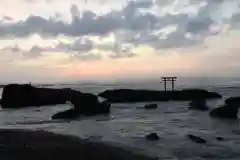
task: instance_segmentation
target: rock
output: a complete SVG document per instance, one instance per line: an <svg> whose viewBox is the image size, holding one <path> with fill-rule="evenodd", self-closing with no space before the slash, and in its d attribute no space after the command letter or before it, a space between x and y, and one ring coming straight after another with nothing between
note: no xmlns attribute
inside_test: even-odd
<svg viewBox="0 0 240 160"><path fill-rule="evenodd" d="M205 143L208 142L204 139L200 137L198 137L194 135L188 135L188 138L193 141L197 143Z"/></svg>
<svg viewBox="0 0 240 160"><path fill-rule="evenodd" d="M88 110L86 109L82 110L81 108L81 110L74 108L64 111L57 113L51 117L53 118L51 119L74 119L78 118L82 115L87 116L92 116L100 114L109 114L110 110L110 104L104 104L100 103L98 104L94 105L96 106L91 106Z"/></svg>
<svg viewBox="0 0 240 160"><path fill-rule="evenodd" d="M156 141L160 139L160 138L156 133L152 133L148 135L146 135L146 139L152 141Z"/></svg>
<svg viewBox="0 0 240 160"><path fill-rule="evenodd" d="M157 109L158 107L158 105L156 104L147 104L143 107L146 109Z"/></svg>
<svg viewBox="0 0 240 160"><path fill-rule="evenodd" d="M141 90L123 89L119 89L117 90L107 90L99 94L98 96L105 98L109 102L115 103L118 102L140 102L159 101L171 101L169 100L176 101L187 101L197 99L208 99L219 98L223 97L219 94L214 92L209 92L205 90L197 89L191 89L175 91L167 91L147 90Z"/></svg>
<svg viewBox="0 0 240 160"><path fill-rule="evenodd" d="M206 105L206 100L204 99L197 99L199 100L194 100L190 102L189 107L190 105L189 109L199 110L203 111L207 111L209 109Z"/></svg>
<svg viewBox="0 0 240 160"><path fill-rule="evenodd" d="M92 94L84 93L67 88L63 89L40 88L34 87L28 84L23 85L14 84L6 85L3 91L1 103L2 108L14 108L29 107L33 107L49 105L64 104L70 101L74 108L56 114L51 118L56 119L62 118L66 119L70 119L79 117L80 115L84 115L89 116L99 114L108 114L110 111L110 104L106 103L100 103L97 96Z"/></svg>
<svg viewBox="0 0 240 160"><path fill-rule="evenodd" d="M240 97L231 97L225 100L225 104L232 105L236 105L240 106Z"/></svg>
<svg viewBox="0 0 240 160"><path fill-rule="evenodd" d="M221 141L225 140L221 137L216 137L217 140Z"/></svg>
<svg viewBox="0 0 240 160"><path fill-rule="evenodd" d="M67 90L61 89L39 88L34 87L28 84L21 85L17 84L12 84L5 86L3 90L1 104L2 108L12 108L31 107L42 106L51 105L62 104L66 103L66 101L68 97L68 92L65 91Z"/></svg>
<svg viewBox="0 0 240 160"><path fill-rule="evenodd" d="M75 109L73 107L72 109L68 109L68 110L57 113L52 116L52 119L74 119L79 118L81 114Z"/></svg>
<svg viewBox="0 0 240 160"><path fill-rule="evenodd" d="M236 119L238 114L238 107L234 105L230 105L226 104L222 106L214 109L210 112L210 116L214 117L223 118L229 118Z"/></svg>
<svg viewBox="0 0 240 160"><path fill-rule="evenodd" d="M39 109L34 110L37 112L41 112L41 110Z"/></svg>

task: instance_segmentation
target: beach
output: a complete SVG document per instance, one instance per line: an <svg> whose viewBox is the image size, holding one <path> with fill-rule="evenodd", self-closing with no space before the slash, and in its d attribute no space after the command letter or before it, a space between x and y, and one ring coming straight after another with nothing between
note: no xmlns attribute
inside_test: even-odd
<svg viewBox="0 0 240 160"><path fill-rule="evenodd" d="M135 154L130 151L123 149L123 148L111 146L107 144L92 142L85 140L83 140L75 136L69 136L59 135L44 131L34 131L20 130L16 130L0 129L0 160L28 160L33 159L37 160L48 159L55 159L62 160L69 159L73 160L77 159L86 160L96 160L100 159L105 160L152 160L154 159L146 156L140 155Z"/></svg>

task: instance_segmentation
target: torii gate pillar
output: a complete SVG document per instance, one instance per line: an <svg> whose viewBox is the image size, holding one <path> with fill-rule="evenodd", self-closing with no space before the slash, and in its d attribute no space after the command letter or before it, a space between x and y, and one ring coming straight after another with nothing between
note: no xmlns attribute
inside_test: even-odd
<svg viewBox="0 0 240 160"><path fill-rule="evenodd" d="M176 90L175 89L175 85L174 82L176 81L177 77L162 77L162 81L164 81L164 89L165 93L167 90L167 86L166 82L169 81L173 82L172 83L172 91Z"/></svg>

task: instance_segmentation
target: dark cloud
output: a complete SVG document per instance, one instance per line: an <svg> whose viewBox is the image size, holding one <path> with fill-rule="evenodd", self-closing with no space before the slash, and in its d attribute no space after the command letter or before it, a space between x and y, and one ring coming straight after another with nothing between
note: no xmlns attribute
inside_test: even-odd
<svg viewBox="0 0 240 160"><path fill-rule="evenodd" d="M167 39L161 39L157 41L154 43L153 44L154 47L158 49L165 48L176 48L187 47L195 44L200 41L197 41L197 39L191 39L186 37L186 33L176 30L178 31L174 32L173 32L169 34L166 38Z"/></svg>
<svg viewBox="0 0 240 160"><path fill-rule="evenodd" d="M232 16L230 21L232 28L240 28L240 13L238 13Z"/></svg>
<svg viewBox="0 0 240 160"><path fill-rule="evenodd" d="M95 53L89 52L91 53L86 53L80 54L78 53L72 54L70 60L74 60L78 59L76 60L89 61L93 61L100 60L102 59L102 55L99 53Z"/></svg>
<svg viewBox="0 0 240 160"><path fill-rule="evenodd" d="M97 48L98 52L104 51L108 51L112 54L108 57L111 58L126 58L136 56L136 55L133 50L134 50L134 46L131 44L97 44L93 41L87 38L81 37L70 43L66 43L60 42L55 46L52 47L48 46L44 47L38 46L36 45L27 50L22 49L18 46L12 46L6 47L0 50L1 52L10 53L17 53L21 54L24 58L36 58L42 56L43 52L47 53L48 52L61 52L69 54L69 55L73 60L75 58L83 60L100 60L102 57L100 53L96 53L94 50Z"/></svg>
<svg viewBox="0 0 240 160"><path fill-rule="evenodd" d="M40 57L42 54L43 51L44 53L45 49L38 46L34 46L28 51L24 51L22 52L25 57L32 58Z"/></svg>
<svg viewBox="0 0 240 160"><path fill-rule="evenodd" d="M3 37L11 36L20 37L26 37L30 35L35 33L39 34L43 36L56 36L62 34L69 36L81 36L89 34L102 35L113 31L118 29L122 29L139 30L147 28L154 25L158 19L154 15L148 14L141 14L138 11L139 8L144 8L149 7L153 3L147 2L131 2L121 11L114 11L106 15L98 16L94 13L90 11L86 11L81 14L81 17L79 11L76 5L71 5L70 11L72 18L72 22L69 24L62 21L56 20L52 18L48 19L45 19L39 16L29 16L26 20L11 24L7 25L0 25L0 36Z"/></svg>
<svg viewBox="0 0 240 160"><path fill-rule="evenodd" d="M138 54L134 53L134 49L135 47L131 44L115 44L113 52L110 56L110 58L116 59L119 58L131 58L137 56L137 55Z"/></svg>
<svg viewBox="0 0 240 160"><path fill-rule="evenodd" d="M22 49L17 45L13 46L11 46L5 47L1 49L0 50L2 53L11 54L21 54L23 57L28 58L35 58L41 56L41 53L45 51L45 48L42 48L37 46L33 46L31 49L27 50Z"/></svg>
<svg viewBox="0 0 240 160"><path fill-rule="evenodd" d="M12 21L14 19L12 17L8 16L4 16L3 18L4 22L5 20L8 21Z"/></svg>
<svg viewBox="0 0 240 160"><path fill-rule="evenodd" d="M11 52L16 53L21 51L21 50L17 45L15 46L2 48L0 51L3 52Z"/></svg>
<svg viewBox="0 0 240 160"><path fill-rule="evenodd" d="M52 47L44 47L34 46L29 50L26 53L31 56L32 55L36 55L36 56L41 54L41 52L60 52L71 53L75 53L82 54L91 51L93 48L93 42L85 38L79 38L77 39L71 43L67 43L59 42L56 46Z"/></svg>
<svg viewBox="0 0 240 160"><path fill-rule="evenodd" d="M132 7L133 9L138 8L149 8L154 5L154 1L152 0L139 0L137 1L133 1L129 3L134 7Z"/></svg>
<svg viewBox="0 0 240 160"><path fill-rule="evenodd" d="M30 16L25 20L10 24L0 24L0 37L26 37L32 34L36 33L44 37L54 37L59 35L63 35L75 37L82 37L88 35L93 35L104 36L109 33L114 33L119 44L131 43L135 46L142 44L149 44L156 48L181 47L187 46L202 42L206 36L210 36L212 34L208 29L213 25L215 25L215 21L211 13L218 9L218 6L224 1L210 0L206 1L206 5L202 7L196 15L190 15L190 13L167 14L161 17L148 12L141 12L140 9L148 9L157 4L158 6L167 5L174 2L171 0L155 1L155 5L153 1L141 0L143 1L130 1L121 11L112 11L106 14L100 16L90 11L86 11L81 13L76 5L71 5L70 12L72 19L71 23L68 23L58 20L59 18L54 17L47 19L37 16ZM76 44L68 44L60 43L57 47L51 50L61 50L75 52L86 52L91 50L96 47L94 43L90 41L81 39L80 42L76 40ZM165 38L161 38L160 35L153 33L170 25L177 25L178 29L174 32L168 34ZM115 47L107 45L97 46L105 50L109 50L117 52ZM204 1L196 0L190 0L189 4L197 4ZM121 50L116 57L122 57L118 55L127 55ZM193 36L191 38L185 37L188 33ZM125 32L120 34L118 32L120 31Z"/></svg>
<svg viewBox="0 0 240 160"><path fill-rule="evenodd" d="M189 21L186 27L186 31L191 33L198 34L198 33L204 31L202 32L208 31L209 27L215 22L212 19L208 18L197 18L199 19L194 19Z"/></svg>

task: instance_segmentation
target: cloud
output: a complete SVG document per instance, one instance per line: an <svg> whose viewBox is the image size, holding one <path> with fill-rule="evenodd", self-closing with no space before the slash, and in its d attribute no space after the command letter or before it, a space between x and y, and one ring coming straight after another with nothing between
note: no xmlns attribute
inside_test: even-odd
<svg viewBox="0 0 240 160"><path fill-rule="evenodd" d="M87 53L77 54L79 53L72 54L70 59L72 60L76 60L89 61L93 61L100 60L102 59L102 55L99 53L89 52L91 53Z"/></svg>
<svg viewBox="0 0 240 160"><path fill-rule="evenodd" d="M36 3L36 0L24 0L25 2L32 3Z"/></svg>
<svg viewBox="0 0 240 160"><path fill-rule="evenodd" d="M120 10L112 11L102 15L98 15L91 11L80 11L77 5L73 4L70 8L70 12L72 21L69 23L59 20L59 16L52 17L48 19L38 16L31 15L25 20L9 24L0 24L0 37L26 37L34 34L38 34L45 38L54 37L61 35L73 37L82 37L92 35L101 37L113 32L116 36L116 41L121 44L126 44L130 43L135 46L143 44L151 45L156 48L161 48L184 47L200 43L207 37L213 35L211 29L213 25L217 29L220 20L224 19L218 14L225 7L231 6L230 3L225 0L219 1L212 0L204 1L195 0L185 1L161 1L161 3L148 0L142 1L129 1L126 6ZM87 51L92 50L94 46L91 41L87 41L83 44L76 41L76 44L60 44L53 50ZM163 7L168 5L172 7L172 11L164 15L160 16L149 11L157 5L163 10ZM154 34L157 32L165 28L170 25L177 25L177 30L169 34L165 34L163 39L161 34ZM115 48L106 44L105 46L98 46L99 48L115 50ZM147 12L142 12L143 8ZM118 58L122 56L114 56ZM216 35L218 32L214 32Z"/></svg>
<svg viewBox="0 0 240 160"><path fill-rule="evenodd" d="M14 19L13 18L9 16L4 16L3 18L4 22L6 19L6 21L10 21Z"/></svg>
<svg viewBox="0 0 240 160"><path fill-rule="evenodd" d="M23 56L20 58L25 58L29 59L36 58L43 56L43 54L54 53L63 53L67 54L70 58L72 60L74 59L90 61L88 60L98 60L102 59L102 54L99 52L110 53L105 55L105 57L117 59L115 58L127 58L135 56L134 50L134 46L131 44L120 43L112 42L113 43L104 42L103 38L100 44L99 42L93 40L89 37L78 37L71 41L66 42L59 40L58 41L54 43L50 43L47 45L37 46L39 45L34 45L28 49L24 49L20 47L17 45L11 46L7 46L3 47L0 51L6 53L6 54L11 53L12 55L17 54Z"/></svg>
<svg viewBox="0 0 240 160"><path fill-rule="evenodd" d="M138 8L144 8L150 6L150 2L131 2L121 11L114 11L105 15L100 16L96 16L96 14L91 11L84 11L80 16L80 12L75 4L71 6L70 11L72 18L72 22L69 24L65 22L52 19L54 18L46 19L39 16L35 16L33 15L29 16L26 20L11 24L1 25L0 28L0 36L4 37L8 36L21 37L26 37L30 35L35 33L39 34L43 36L56 36L62 34L69 36L81 36L89 34L98 35L102 35L118 29L124 29L122 28L131 29L142 29L148 27L149 23L154 23L154 16L149 14L150 15L141 15L138 13L136 13Z"/></svg>
<svg viewBox="0 0 240 160"><path fill-rule="evenodd" d="M233 15L230 21L232 28L240 28L240 13Z"/></svg>

